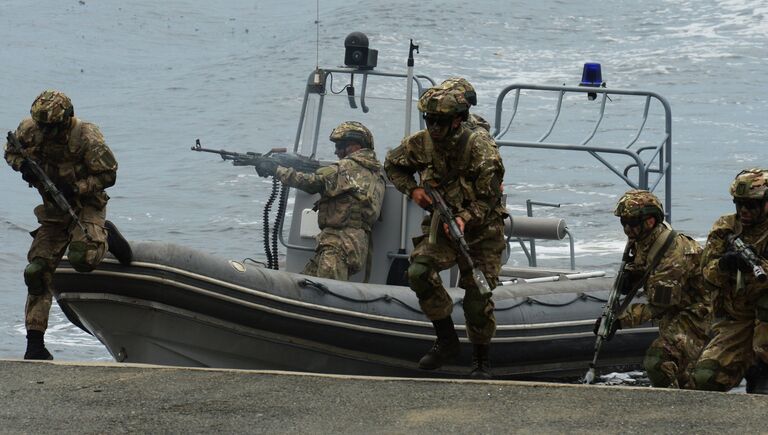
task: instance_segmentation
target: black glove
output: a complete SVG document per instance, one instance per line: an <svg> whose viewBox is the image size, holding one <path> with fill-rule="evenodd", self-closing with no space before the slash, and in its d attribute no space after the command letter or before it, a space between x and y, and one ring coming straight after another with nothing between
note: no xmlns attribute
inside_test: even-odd
<svg viewBox="0 0 768 435"><path fill-rule="evenodd" d="M56 186L58 189L67 200L70 201L75 197L77 193L77 187L71 184L61 184Z"/></svg>
<svg viewBox="0 0 768 435"><path fill-rule="evenodd" d="M635 280L635 274L630 271L626 271L621 283L619 290L622 295L626 295L629 294L633 287Z"/></svg>
<svg viewBox="0 0 768 435"><path fill-rule="evenodd" d="M274 176L279 165L274 161L270 159L262 159L256 164L255 169L259 176L263 177L267 177Z"/></svg>
<svg viewBox="0 0 768 435"><path fill-rule="evenodd" d="M744 272L751 272L751 268L742 258L737 252L728 250L718 261L718 267L721 271L734 273L738 269Z"/></svg>
<svg viewBox="0 0 768 435"><path fill-rule="evenodd" d="M606 342L612 339L618 329L621 329L621 323L619 319L615 319L611 326L611 328L608 332L607 336L605 338ZM602 318L602 317L597 318L593 328L594 335L598 335Z"/></svg>
<svg viewBox="0 0 768 435"><path fill-rule="evenodd" d="M23 180L31 184L35 183L38 180L32 169L31 165L25 160L24 160L19 168L19 170L21 173Z"/></svg>

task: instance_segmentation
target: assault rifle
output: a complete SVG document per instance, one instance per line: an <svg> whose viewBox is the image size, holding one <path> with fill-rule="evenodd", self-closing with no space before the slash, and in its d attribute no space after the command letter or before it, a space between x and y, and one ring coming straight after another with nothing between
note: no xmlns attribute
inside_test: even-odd
<svg viewBox="0 0 768 435"><path fill-rule="evenodd" d="M593 359L583 380L584 384L591 384L595 378L595 367L603 342L609 340L615 323L626 305L621 303L620 296L626 285L625 281L629 278L630 274L626 272L626 265L631 260L630 251L632 243L627 242L620 267L607 301L603 309L600 319L600 324L597 331L597 336L595 344L595 350ZM631 300L634 296L634 292L630 291L625 297L625 301Z"/></svg>
<svg viewBox="0 0 768 435"><path fill-rule="evenodd" d="M73 209L67 200L55 184L51 180L37 162L31 158L26 156L23 150L24 148L14 133L9 131L7 135L7 142L11 151L15 152L22 156L26 165L31 169L37 180L41 183L45 193L50 197L61 211L69 214L73 221L80 229L89 241L93 240L85 227L80 220L77 214Z"/></svg>
<svg viewBox="0 0 768 435"><path fill-rule="evenodd" d="M727 237L728 244L730 249L738 254L739 259L745 262L750 267L755 278L760 282L765 282L768 276L761 264L762 263L760 259L749 246L744 243L737 235L732 234Z"/></svg>
<svg viewBox="0 0 768 435"><path fill-rule="evenodd" d="M474 281L482 295L490 294L491 290L482 271L476 267L469 253L469 248L463 233L460 230L453 214L438 191L434 190L429 183L424 183L424 188L426 192L431 198L433 207L433 212L437 213L442 221L448 226L449 232L456 244L461 254L471 269Z"/></svg>
<svg viewBox="0 0 768 435"><path fill-rule="evenodd" d="M287 152L286 148L274 148L264 154L252 152L241 153L224 150L223 149L217 150L202 147L199 139L197 139L195 145L191 147L191 151L206 152L220 155L222 159L232 161L233 166L252 166L257 167L266 160L270 160L280 166L292 168L300 172L309 173L313 173L322 166L318 161L302 155Z"/></svg>

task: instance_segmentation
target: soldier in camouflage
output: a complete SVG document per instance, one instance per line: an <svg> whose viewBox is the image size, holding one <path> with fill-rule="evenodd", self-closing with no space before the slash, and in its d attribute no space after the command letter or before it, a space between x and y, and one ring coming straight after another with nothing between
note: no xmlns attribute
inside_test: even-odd
<svg viewBox="0 0 768 435"><path fill-rule="evenodd" d="M471 106L477 106L477 96L474 88L466 79L459 77L452 77L445 80L438 86L444 89L453 89L464 93L465 98L470 105ZM490 132L490 124L481 116L474 113L469 113L468 118L466 122L472 125L481 127Z"/></svg>
<svg viewBox="0 0 768 435"><path fill-rule="evenodd" d="M467 94L467 88L459 89L452 85L429 88L419 99L418 107L426 121L427 128L405 138L399 146L389 152L383 165L394 186L423 208L430 211L431 200L422 186L428 182L442 195L456 217L456 222L465 235L473 262L484 274L491 288L497 286L501 263L501 256L506 246L503 230L506 208L502 201L502 187L504 168L497 146L487 130L469 121L469 109L472 104ZM491 295L482 296L467 265L463 260L455 244L443 230L430 235L431 216L426 216L422 224L423 235L414 239L414 249L411 253L408 274L410 286L417 296L422 310L433 323L437 337L433 346L419 362L419 367L428 370L436 369L457 357L460 350L459 340L451 317L453 302L437 273L458 264L460 271L459 286L465 290L463 304L468 338L473 344L473 366L470 377L482 379L491 377L488 351L496 326ZM413 176L418 173L419 183Z"/></svg>
<svg viewBox="0 0 768 435"><path fill-rule="evenodd" d="M617 329L635 327L650 321L659 324L659 337L654 340L646 352L643 364L653 386L665 388L692 388L691 373L698 357L707 340L708 329L711 322L711 297L705 289L701 278L699 264L702 249L696 241L684 234L673 231L668 223L664 222L663 208L658 198L649 191L633 189L625 193L618 202L614 214L619 217L630 246L630 257L625 266L622 293L629 293L631 289L644 288L647 302L631 304L613 325Z"/></svg>
<svg viewBox="0 0 768 435"><path fill-rule="evenodd" d="M380 215L385 189L385 181L382 166L375 156L373 135L361 122L348 121L339 125L331 132L330 139L335 145L339 162L322 167L314 173L304 173L291 168L277 166L273 161L266 159L256 168L260 176L273 176L287 186L294 187L311 194L320 193L320 198L316 204L321 232L317 237L317 245L314 256L306 266L303 274L346 281L349 276L358 272L366 265L366 274L370 273L371 249L371 228Z"/></svg>
<svg viewBox="0 0 768 435"><path fill-rule="evenodd" d="M22 147L22 154L15 151L6 143L4 157L10 166L21 173L24 180L39 190L43 203L33 210L41 227L32 232L34 239L28 253L29 264L24 271L24 278L28 291L25 313L25 324L27 332L27 347L24 359L54 359L44 345L44 334L48 325L49 312L52 301L51 287L53 274L68 247L68 260L77 271L90 272L101 262L107 250L106 207L109 198L104 189L115 184L117 164L98 127L75 117L71 100L63 93L48 89L37 97L31 107L31 117L21 121L15 133ZM35 160L63 194L88 232L88 238L67 213L59 209L45 191L25 160Z"/></svg>
<svg viewBox="0 0 768 435"><path fill-rule="evenodd" d="M753 276L751 268L729 247L728 236L737 236L758 255L763 268L768 268L768 263L765 259L768 252L768 170L754 168L741 171L729 187L737 213L722 216L714 223L705 246L702 261L702 272L706 283L715 290L714 302L716 321L713 327L713 337L703 351L696 365L694 376L697 389L726 391L738 385L747 374L747 392L768 394L768 282L760 282Z"/></svg>

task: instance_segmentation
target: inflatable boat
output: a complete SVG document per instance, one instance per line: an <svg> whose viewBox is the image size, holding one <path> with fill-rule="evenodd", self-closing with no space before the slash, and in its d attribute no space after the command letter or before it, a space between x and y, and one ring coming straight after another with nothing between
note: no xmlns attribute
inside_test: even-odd
<svg viewBox="0 0 768 435"><path fill-rule="evenodd" d="M434 330L405 282L393 278L392 268L407 261L411 238L419 234L424 212L388 184L380 222L373 227L373 259L368 282L363 282L363 271L344 282L301 275L300 271L313 253L318 220L311 207L317 196L275 185L273 195L278 208L271 229L267 217L272 201L265 212L265 262L220 257L170 243L132 241L134 260L127 267L108 257L93 273L77 273L65 260L55 273L55 297L69 319L102 342L116 361L185 366L286 370L365 375L466 377L471 353L461 308L463 290L457 288L458 274L456 268L440 273L456 305L452 315L462 342L462 355L456 363L433 372L418 370L417 362L434 340ZM521 246L527 258L527 266L503 265L500 285L493 292L498 330L490 348L493 374L498 378L557 377L583 374L594 354L593 324L602 311L614 278L602 271L577 270L574 263L573 240L564 219L533 217L529 203L527 215L507 219L508 246ZM589 153L627 184L618 194L630 187L654 190L663 180L667 219L671 221L671 117L667 100L653 92L612 89L593 81L576 87L511 84L498 93L492 131L498 146ZM437 82L427 76L378 71L364 55L362 65L349 55L350 65L311 71L307 82L293 152L321 160L317 144L335 122L356 118L367 124L383 120L382 112L366 118L371 100L365 101L369 92L399 89L395 86L377 86L377 80L407 80L417 95ZM590 144L603 120L607 99L620 100L636 99L643 110L637 119L637 127L624 144L609 148ZM657 336L656 328L650 326L620 331L601 351L597 367L638 366L649 343ZM548 92L555 106L550 124L536 141L507 139L519 112L521 96ZM571 94L592 102L594 129L583 140L568 142L547 141ZM535 244L542 239L559 240L569 239L571 268L555 269L537 266ZM332 80L358 83L359 95L348 91L342 105L356 117L327 108ZM650 113L661 112L662 135L655 146L639 146ZM626 158L625 166L616 166L606 156ZM424 127L419 116L405 120ZM649 111L651 105L662 110Z"/></svg>

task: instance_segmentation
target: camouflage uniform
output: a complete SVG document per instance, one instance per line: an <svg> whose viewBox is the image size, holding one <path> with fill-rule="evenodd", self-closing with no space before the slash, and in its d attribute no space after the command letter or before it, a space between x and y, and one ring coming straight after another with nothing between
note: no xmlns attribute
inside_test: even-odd
<svg viewBox="0 0 768 435"><path fill-rule="evenodd" d="M706 341L711 311L711 299L704 287L699 271L699 262L702 249L696 241L686 235L678 233L660 258L658 264L651 270L654 255L661 249L671 231L671 227L665 222L657 225L637 240L630 240L634 257L625 270L632 288L643 286L648 303L631 304L626 311L619 316L620 326L624 328L636 327L649 321L657 321L659 325L659 336L647 350L644 360L644 366L654 387L691 388L690 373ZM629 190L618 202L615 214L626 219L641 218L652 214L660 223L664 217L661 204L653 194L644 190Z"/></svg>
<svg viewBox="0 0 768 435"><path fill-rule="evenodd" d="M16 171L22 170L23 157L28 157L37 162L54 183L63 191L69 192L68 201L87 230L91 240L87 238L67 213L61 211L45 192L40 182L35 179L31 184L38 189L44 203L33 209L40 227L32 233L34 238L27 257L30 263L23 272L29 292L25 310L26 330L45 331L48 325L49 310L52 302L51 285L53 273L69 245L68 258L73 267L80 272L90 272L101 262L107 249L107 233L105 227L106 205L109 197L103 190L115 184L117 164L100 131L96 125L75 118L69 98L57 91L44 91L34 102L31 110L32 118L24 119L17 128L16 135L23 147L23 155L11 150L7 143L5 147L5 160ZM53 138L44 134L45 126L61 121L61 131Z"/></svg>
<svg viewBox="0 0 768 435"><path fill-rule="evenodd" d="M414 189L420 186L414 178L415 172L419 174L420 183L430 183L436 187L456 216L462 218L466 224L465 235L475 265L483 272L491 288L497 286L502 253L506 246L503 221L506 209L502 201L501 185L504 177L504 167L495 142L486 130L465 121L451 136L435 144L427 130L420 131L404 139L399 146L388 153L384 165L387 174L397 189L409 196ZM476 344L488 344L495 332L495 322L492 299L481 296L470 270L461 257L453 241L448 239L442 230L433 235L434 242L430 242L429 233L431 216L426 216L422 224L423 235L413 239L414 247L410 257L409 277L412 289L416 292L422 309L430 320L435 321L451 316L453 304L437 273L458 263L461 273L459 284L466 292L463 304L469 339ZM427 91L419 102L422 107L423 100L433 94L439 96L436 87ZM423 112L428 108L420 107Z"/></svg>
<svg viewBox="0 0 768 435"><path fill-rule="evenodd" d="M714 304L717 321L712 327L714 336L702 352L694 372L696 387L700 389L726 391L738 385L753 364L768 364L768 290L768 282L758 282L750 272L723 270L721 260L728 251L728 236L737 235L761 258L763 268L768 269L768 219L748 226L741 223L737 214L729 214L721 217L715 222L709 234L702 258L702 270L705 282L716 291ZM768 170L752 169L738 175L731 188L731 194L738 199L740 195L736 188L744 181L751 184L746 187L758 192L758 199L764 199L768 188ZM750 197L749 192L744 192L746 198Z"/></svg>
<svg viewBox="0 0 768 435"><path fill-rule="evenodd" d="M336 142L349 136L350 132L365 131L370 140L370 148L363 148L340 159L337 163L320 168L314 174L303 173L291 168L278 167L274 176L285 185L297 188L311 194L320 193L321 197L316 206L318 213L318 224L322 231L317 237L317 245L314 257L309 262L302 273L309 275L346 281L350 275L358 273L368 261L371 241L370 233L372 226L379 216L385 190L382 167L373 150L373 139L368 130L359 123L353 121L343 123L332 132L331 140Z"/></svg>

